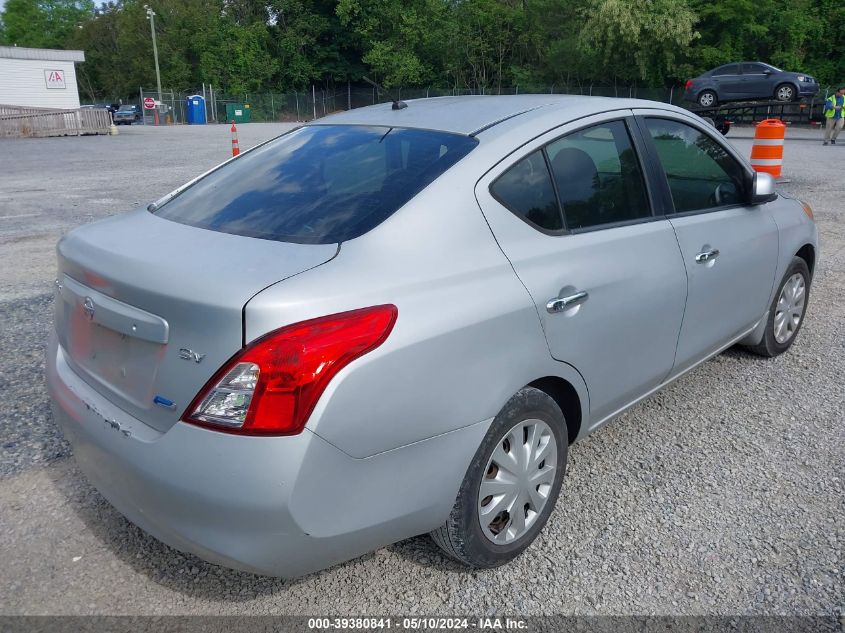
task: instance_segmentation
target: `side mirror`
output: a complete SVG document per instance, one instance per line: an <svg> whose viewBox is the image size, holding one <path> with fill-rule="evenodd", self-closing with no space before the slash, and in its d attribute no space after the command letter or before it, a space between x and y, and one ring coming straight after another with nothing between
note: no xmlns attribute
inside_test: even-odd
<svg viewBox="0 0 845 633"><path fill-rule="evenodd" d="M753 177L751 189L750 204L755 205L764 204L772 201L776 199L777 195L775 191L775 180L769 173L763 172L755 172Z"/></svg>
<svg viewBox="0 0 845 633"><path fill-rule="evenodd" d="M763 74L767 75L771 75L773 72L773 71L769 69L765 69L763 72Z"/></svg>

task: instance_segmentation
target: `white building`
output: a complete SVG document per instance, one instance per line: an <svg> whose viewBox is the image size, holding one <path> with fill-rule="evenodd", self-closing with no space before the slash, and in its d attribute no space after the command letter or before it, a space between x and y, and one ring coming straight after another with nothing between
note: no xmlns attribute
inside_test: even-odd
<svg viewBox="0 0 845 633"><path fill-rule="evenodd" d="M64 109L78 108L80 104L75 68L75 62L84 62L84 51L72 50L38 49L32 48L0 46L0 105Z"/></svg>

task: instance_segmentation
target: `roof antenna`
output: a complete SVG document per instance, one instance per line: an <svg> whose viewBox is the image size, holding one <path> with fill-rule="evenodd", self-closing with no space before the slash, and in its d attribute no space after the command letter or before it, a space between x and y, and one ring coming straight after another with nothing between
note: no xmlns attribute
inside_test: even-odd
<svg viewBox="0 0 845 633"><path fill-rule="evenodd" d="M400 110L404 109L408 107L407 103L401 101L398 94L394 98L391 94L390 91L386 90L381 86L377 83L366 76L362 76L363 80L375 87L379 92L384 92L391 98L392 104L392 110Z"/></svg>

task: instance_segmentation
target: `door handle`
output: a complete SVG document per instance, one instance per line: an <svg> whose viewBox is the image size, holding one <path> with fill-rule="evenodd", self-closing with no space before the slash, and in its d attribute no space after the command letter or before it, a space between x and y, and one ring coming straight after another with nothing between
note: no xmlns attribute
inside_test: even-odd
<svg viewBox="0 0 845 633"><path fill-rule="evenodd" d="M720 252L718 249L712 249L712 250L700 252L695 257L696 263L702 264L712 260L719 256Z"/></svg>
<svg viewBox="0 0 845 633"><path fill-rule="evenodd" d="M589 298L587 291L581 291L565 297L558 297L549 301L546 306L548 312L553 314L562 312L566 310L581 304Z"/></svg>

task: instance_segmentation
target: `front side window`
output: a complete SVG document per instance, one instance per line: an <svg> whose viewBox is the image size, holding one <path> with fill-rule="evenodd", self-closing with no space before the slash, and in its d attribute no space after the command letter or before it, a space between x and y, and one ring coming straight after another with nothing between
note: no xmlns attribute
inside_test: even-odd
<svg viewBox="0 0 845 633"><path fill-rule="evenodd" d="M673 120L649 118L645 122L660 161L667 178L676 213L697 211L730 205L741 204L744 199L746 172L742 165L728 153L726 149L706 134L691 126Z"/></svg>
<svg viewBox="0 0 845 633"><path fill-rule="evenodd" d="M321 244L344 242L364 234L385 220L474 148L479 141L463 135L416 129L333 125L316 125L302 128L255 149L205 176L154 211L161 217L185 224L226 233L279 241Z"/></svg>
<svg viewBox="0 0 845 633"><path fill-rule="evenodd" d="M546 161L542 151L538 150L516 163L496 180L491 187L491 193L498 201L520 218L541 229L549 231L556 231L563 228L560 211Z"/></svg>
<svg viewBox="0 0 845 633"><path fill-rule="evenodd" d="M594 126L568 135L553 142L546 148L563 210L567 228L571 230L583 229L601 225L633 221L651 216L642 173L624 121L613 121Z"/></svg>

